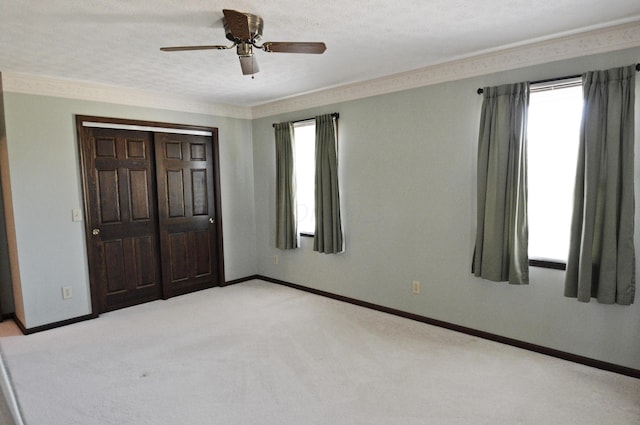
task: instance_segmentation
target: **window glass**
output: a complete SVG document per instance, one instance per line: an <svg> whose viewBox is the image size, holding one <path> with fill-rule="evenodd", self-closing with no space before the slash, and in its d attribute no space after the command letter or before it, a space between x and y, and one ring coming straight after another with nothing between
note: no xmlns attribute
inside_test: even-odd
<svg viewBox="0 0 640 425"><path fill-rule="evenodd" d="M297 218L298 232L302 234L309 234L313 235L315 231L315 119L294 124L295 146L296 191L297 209Z"/></svg>
<svg viewBox="0 0 640 425"><path fill-rule="evenodd" d="M529 258L566 263L568 255L572 209L582 110L582 89L579 80L572 84L543 88L532 86L528 119L528 197L529 241Z"/></svg>

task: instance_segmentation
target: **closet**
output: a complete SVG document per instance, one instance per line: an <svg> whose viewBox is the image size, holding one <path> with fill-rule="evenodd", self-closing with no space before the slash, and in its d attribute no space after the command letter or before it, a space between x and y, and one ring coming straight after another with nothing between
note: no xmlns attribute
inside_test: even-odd
<svg viewBox="0 0 640 425"><path fill-rule="evenodd" d="M162 298L166 298L224 284L217 128L189 126L83 116L76 118L83 184L85 228L93 315Z"/></svg>

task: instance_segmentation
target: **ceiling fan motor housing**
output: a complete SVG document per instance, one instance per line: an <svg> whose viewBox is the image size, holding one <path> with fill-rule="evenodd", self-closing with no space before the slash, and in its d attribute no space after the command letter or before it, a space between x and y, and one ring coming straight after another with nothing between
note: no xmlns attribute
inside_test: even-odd
<svg viewBox="0 0 640 425"><path fill-rule="evenodd" d="M251 44L259 42L261 40L263 31L263 20L261 17L251 14L242 12L247 18L247 20L251 37L249 40L243 40L239 39L232 34L228 24L227 20L223 18L223 23L226 35L226 38L233 42L244 43L249 43Z"/></svg>

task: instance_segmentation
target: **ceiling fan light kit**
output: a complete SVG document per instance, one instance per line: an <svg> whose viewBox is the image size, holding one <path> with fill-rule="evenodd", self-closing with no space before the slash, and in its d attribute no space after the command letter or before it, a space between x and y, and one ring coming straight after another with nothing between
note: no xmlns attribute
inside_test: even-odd
<svg viewBox="0 0 640 425"><path fill-rule="evenodd" d="M239 58L243 75L252 75L260 71L253 51L254 47L265 52L284 53L321 54L327 49L325 43L321 42L265 42L261 45L258 44L262 38L262 34L264 22L260 16L228 9L223 9L223 23L227 39L233 42L232 46L218 45L188 46L163 47L159 50L170 52L175 51L204 50L225 50L236 47L236 52Z"/></svg>
<svg viewBox="0 0 640 425"><path fill-rule="evenodd" d="M260 71L256 60L252 53L248 55L239 56L240 63L243 75L252 75Z"/></svg>

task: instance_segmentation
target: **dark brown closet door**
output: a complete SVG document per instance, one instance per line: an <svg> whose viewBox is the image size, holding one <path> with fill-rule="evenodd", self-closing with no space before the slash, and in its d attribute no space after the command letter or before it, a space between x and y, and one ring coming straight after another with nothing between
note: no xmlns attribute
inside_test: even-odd
<svg viewBox="0 0 640 425"><path fill-rule="evenodd" d="M83 128L85 141L82 145L84 164L88 241L93 303L99 307L96 314L158 299L162 293L158 255L156 196L152 132L93 128Z"/></svg>
<svg viewBox="0 0 640 425"><path fill-rule="evenodd" d="M167 297L219 285L218 260L216 215L214 186L213 145L211 136L202 136L178 134L156 133L155 142L160 242L164 296Z"/></svg>

